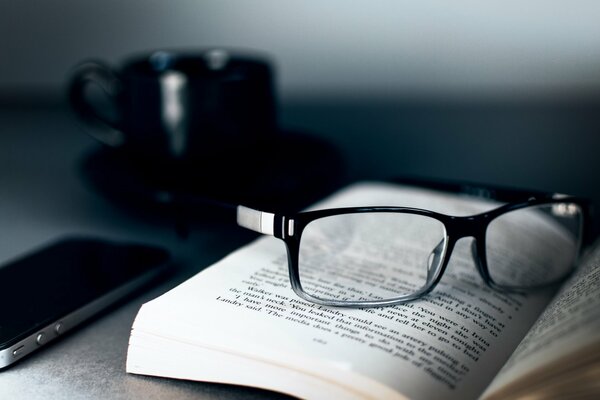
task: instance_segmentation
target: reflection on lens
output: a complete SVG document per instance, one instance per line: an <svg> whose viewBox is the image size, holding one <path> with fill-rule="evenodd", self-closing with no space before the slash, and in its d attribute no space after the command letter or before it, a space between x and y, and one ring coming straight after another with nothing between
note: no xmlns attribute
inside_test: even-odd
<svg viewBox="0 0 600 400"><path fill-rule="evenodd" d="M491 222L486 233L486 257L490 276L496 284L507 287L520 288L539 286L555 282L566 276L574 266L579 249L582 225L582 214L579 206L571 203L561 203L529 207L509 212L498 217Z"/></svg>
<svg viewBox="0 0 600 400"><path fill-rule="evenodd" d="M432 280L437 272L445 250L445 228L441 222L432 218L408 213L358 213L333 216L319 219L308 224L302 234L299 255L299 269L300 283L306 293L323 300L354 301L387 300L416 293Z"/></svg>

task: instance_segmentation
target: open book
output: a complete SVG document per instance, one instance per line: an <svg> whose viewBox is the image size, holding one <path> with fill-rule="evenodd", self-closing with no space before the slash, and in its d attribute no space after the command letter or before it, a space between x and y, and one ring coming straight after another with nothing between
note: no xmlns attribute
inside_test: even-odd
<svg viewBox="0 0 600 400"><path fill-rule="evenodd" d="M158 298L143 305L134 321L128 350L127 369L130 373L259 387L311 399L352 399L509 398L532 393L559 393L600 394L600 248L597 244L584 259L576 273L560 287L526 294L500 292L486 287L475 270L467 239L459 241L447 269L436 289L422 299L392 307L355 309L327 307L305 302L296 296L290 287L284 243L274 237L263 237L240 249ZM494 208L497 204L487 200L385 183L365 182L352 185L320 203L314 208L389 205L417 207L455 215L468 215Z"/></svg>

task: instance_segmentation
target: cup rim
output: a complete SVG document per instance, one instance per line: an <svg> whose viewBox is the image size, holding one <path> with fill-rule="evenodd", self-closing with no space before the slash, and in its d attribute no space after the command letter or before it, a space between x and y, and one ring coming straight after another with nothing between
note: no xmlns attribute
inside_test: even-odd
<svg viewBox="0 0 600 400"><path fill-rule="evenodd" d="M271 57L260 51L245 49L235 49L223 47L209 47L197 49L158 49L134 54L125 59L121 69L123 73L139 76L153 77L169 71L178 71L188 75L205 76L227 73L238 73L243 69L245 73L264 74L272 74L273 67Z"/></svg>

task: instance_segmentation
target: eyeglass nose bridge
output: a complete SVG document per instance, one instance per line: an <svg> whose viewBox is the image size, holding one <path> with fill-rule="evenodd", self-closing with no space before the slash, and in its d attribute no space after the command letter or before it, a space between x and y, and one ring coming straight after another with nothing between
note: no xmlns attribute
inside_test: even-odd
<svg viewBox="0 0 600 400"><path fill-rule="evenodd" d="M482 278L487 284L490 280L486 265L485 252L485 234L487 226L491 217L487 214L480 214L480 215L461 217L451 217L447 224L447 231L449 243L448 249L453 250L457 242L464 238L472 238L470 249L472 258L476 268ZM447 263L452 255L451 252L447 254Z"/></svg>
<svg viewBox="0 0 600 400"><path fill-rule="evenodd" d="M483 238L487 225L490 221L490 217L487 213L473 216L450 216L446 223L446 228L450 237L454 239L454 242L466 237L472 237L476 239Z"/></svg>

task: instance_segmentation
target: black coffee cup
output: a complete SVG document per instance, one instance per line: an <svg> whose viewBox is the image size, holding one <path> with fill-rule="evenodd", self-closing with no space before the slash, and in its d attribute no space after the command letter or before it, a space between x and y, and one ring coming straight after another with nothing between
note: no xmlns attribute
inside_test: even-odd
<svg viewBox="0 0 600 400"><path fill-rule="evenodd" d="M208 49L194 52L158 51L129 59L118 70L101 62L91 61L82 63L75 68L69 82L69 98L72 108L84 123L87 131L104 144L136 159L153 162L161 161L190 164L215 163L228 163L276 135L276 110L271 63L265 56L250 52L231 51L222 49ZM100 93L106 107L102 107L90 94L91 88Z"/></svg>

